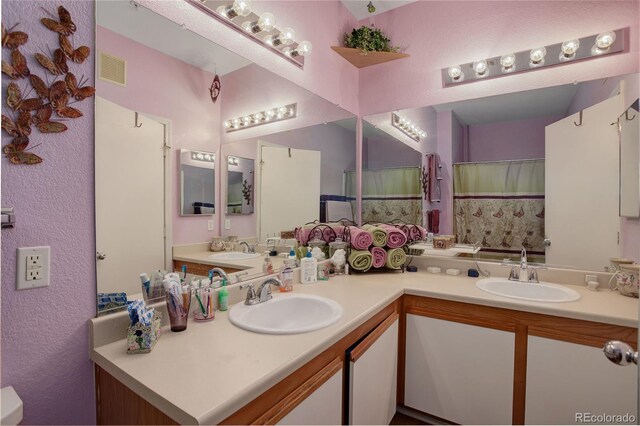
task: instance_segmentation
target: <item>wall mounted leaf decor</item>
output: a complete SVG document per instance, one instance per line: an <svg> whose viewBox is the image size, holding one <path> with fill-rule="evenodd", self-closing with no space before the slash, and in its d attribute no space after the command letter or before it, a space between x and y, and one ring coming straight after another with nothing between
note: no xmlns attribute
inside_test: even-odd
<svg viewBox="0 0 640 426"><path fill-rule="evenodd" d="M3 147L3 154L14 164L23 164L32 165L41 163L43 159L31 151L40 144L30 146L33 126L42 134L59 133L68 130L66 120L82 117L82 111L70 105L95 95L95 88L85 85L88 79L83 76L78 80L70 70L68 60L73 64L82 64L90 55L90 48L86 46L73 47L72 39L77 27L73 21L70 14L63 6L58 6L58 17L43 9L49 16L41 19L41 23L50 30L57 33L59 47L51 52L39 52L34 54L35 59L42 67L45 73L44 78L32 73L28 67L26 59L20 50L29 40L28 34L21 31L14 31L19 25L7 29L2 25L2 47L10 52L10 62L2 61L2 72L12 80L6 87L6 105L3 105L2 128L13 140Z"/></svg>

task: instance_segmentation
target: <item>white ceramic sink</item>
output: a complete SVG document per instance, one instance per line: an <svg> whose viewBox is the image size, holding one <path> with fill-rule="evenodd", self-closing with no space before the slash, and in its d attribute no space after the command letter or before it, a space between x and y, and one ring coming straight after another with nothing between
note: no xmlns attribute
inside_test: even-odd
<svg viewBox="0 0 640 426"><path fill-rule="evenodd" d="M235 305L229 310L229 320L238 327L254 332L268 334L297 334L317 330L328 326L338 321L341 317L343 311L341 305L330 299L314 295L300 294L277 294L269 301L250 306L246 305L242 302Z"/></svg>
<svg viewBox="0 0 640 426"><path fill-rule="evenodd" d="M574 290L564 286L544 282L536 283L528 283L513 281L501 278L489 278L480 280L476 284L477 287L486 292L497 295L515 299L542 302L568 302L580 299L580 294Z"/></svg>
<svg viewBox="0 0 640 426"><path fill-rule="evenodd" d="M216 260L246 260L258 258L260 255L257 253L230 252L229 252L224 252L222 253L218 253L210 255L209 258Z"/></svg>

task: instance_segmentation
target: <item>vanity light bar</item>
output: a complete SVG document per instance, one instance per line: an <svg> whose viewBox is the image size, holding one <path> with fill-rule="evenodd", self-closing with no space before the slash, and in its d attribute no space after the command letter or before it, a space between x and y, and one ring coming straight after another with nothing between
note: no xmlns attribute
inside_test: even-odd
<svg viewBox="0 0 640 426"><path fill-rule="evenodd" d="M552 45L536 47L532 49L474 61L459 65L455 65L441 70L443 87L449 87L484 79L502 77L512 74L540 69L558 65L563 65L581 60L586 60L621 52L625 50L625 42L629 33L629 27L621 29L600 33L577 39L570 39Z"/></svg>
<svg viewBox="0 0 640 426"><path fill-rule="evenodd" d="M270 123L291 119L297 117L297 103L294 103L283 106L269 109L244 116L231 119L224 122L224 126L227 133Z"/></svg>
<svg viewBox="0 0 640 426"><path fill-rule="evenodd" d="M238 166L239 162L238 158L237 157L229 156L228 159L228 165L234 166Z"/></svg>
<svg viewBox="0 0 640 426"><path fill-rule="evenodd" d="M221 6L219 1L207 0L184 0L196 8L283 58L299 67L304 69L304 57L311 53L312 47L310 42L306 41L296 42L294 29L287 27L280 29L275 26L275 17L272 13L266 12L259 15L252 10L249 0L236 0L231 3L226 2Z"/></svg>
<svg viewBox="0 0 640 426"><path fill-rule="evenodd" d="M423 130L407 119L402 117L395 113L392 113L391 120L393 127L397 128L409 137L415 141L420 142L421 138L425 138L427 135L426 131Z"/></svg>
<svg viewBox="0 0 640 426"><path fill-rule="evenodd" d="M191 159L193 160L211 162L215 162L215 154L207 153L209 152L204 152L192 151L191 154Z"/></svg>

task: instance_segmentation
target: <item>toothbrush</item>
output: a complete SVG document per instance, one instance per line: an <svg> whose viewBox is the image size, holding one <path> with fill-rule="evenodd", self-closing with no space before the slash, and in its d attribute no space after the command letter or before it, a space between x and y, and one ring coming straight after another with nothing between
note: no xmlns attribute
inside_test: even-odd
<svg viewBox="0 0 640 426"><path fill-rule="evenodd" d="M198 291L196 291L195 296L198 302L204 316L205 315L206 317L206 312Z"/></svg>
<svg viewBox="0 0 640 426"><path fill-rule="evenodd" d="M186 280L187 272L187 267L186 265L182 265L182 266L181 270L182 268L183 277L183 281Z"/></svg>

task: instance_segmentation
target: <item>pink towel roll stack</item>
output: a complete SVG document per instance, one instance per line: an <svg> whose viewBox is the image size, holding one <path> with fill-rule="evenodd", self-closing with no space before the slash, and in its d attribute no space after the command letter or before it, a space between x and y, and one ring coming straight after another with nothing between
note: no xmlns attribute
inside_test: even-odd
<svg viewBox="0 0 640 426"><path fill-rule="evenodd" d="M358 228L354 226L349 227L351 236L351 245L354 249L359 250L366 250L372 245L373 239L372 235L367 231Z"/></svg>
<svg viewBox="0 0 640 426"><path fill-rule="evenodd" d="M376 268L381 268L385 266L387 259L387 251L380 247L373 247L369 250L372 254L373 258L373 267Z"/></svg>

